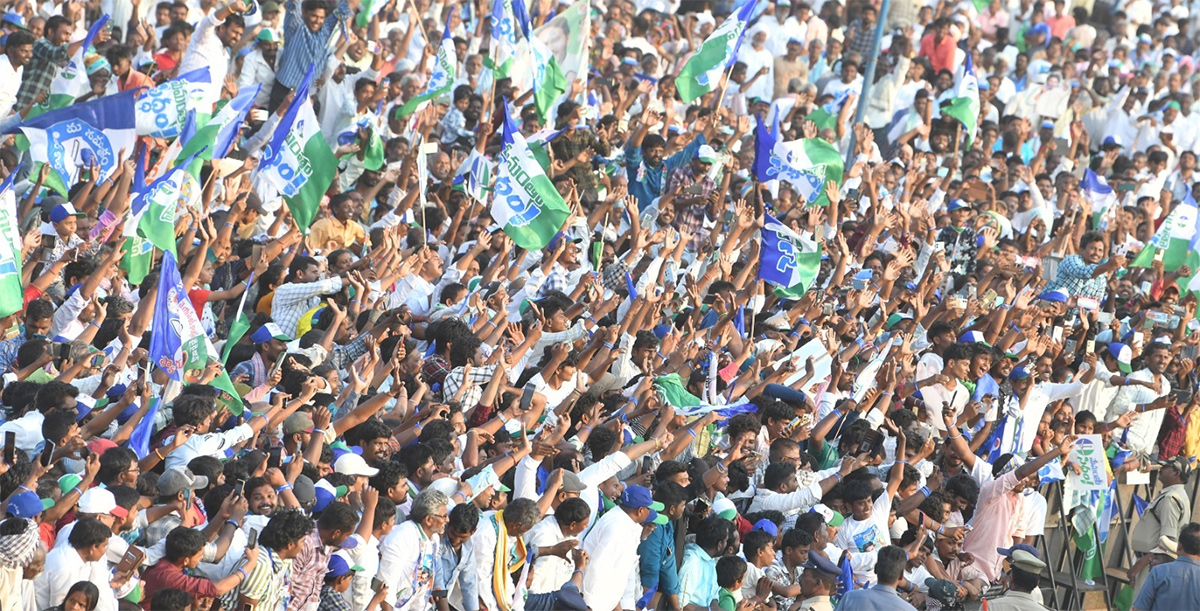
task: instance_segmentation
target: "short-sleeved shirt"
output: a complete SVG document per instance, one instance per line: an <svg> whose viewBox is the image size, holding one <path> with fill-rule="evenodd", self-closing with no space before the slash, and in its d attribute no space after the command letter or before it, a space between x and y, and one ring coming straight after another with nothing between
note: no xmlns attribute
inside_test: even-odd
<svg viewBox="0 0 1200 611"><path fill-rule="evenodd" d="M1149 611L1157 609L1195 609L1200 598L1200 561L1181 555L1176 561L1153 567L1144 585L1133 604L1135 608Z"/></svg>
<svg viewBox="0 0 1200 611"><path fill-rule="evenodd" d="M151 601L155 593L164 589L179 589L187 592L195 598L212 598L218 596L218 591L214 583L210 579L189 576L185 574L181 568L164 559L157 563L142 575L143 587L143 595L142 604L143 608L149 610Z"/></svg>

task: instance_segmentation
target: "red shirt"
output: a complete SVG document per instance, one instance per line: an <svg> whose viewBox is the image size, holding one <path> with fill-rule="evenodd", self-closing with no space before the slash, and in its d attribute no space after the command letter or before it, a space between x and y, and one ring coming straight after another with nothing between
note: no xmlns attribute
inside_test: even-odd
<svg viewBox="0 0 1200 611"><path fill-rule="evenodd" d="M949 36L943 36L940 42L935 42L935 34L931 33L922 37L919 55L928 58L935 74L943 69L953 71L954 67L953 63L956 47L953 39Z"/></svg>
<svg viewBox="0 0 1200 611"><path fill-rule="evenodd" d="M143 586L142 607L147 611L155 593L164 589L177 589L185 591L197 598L214 598L218 596L218 592L214 582L205 578L192 577L184 574L181 568L164 559L162 559L142 575Z"/></svg>

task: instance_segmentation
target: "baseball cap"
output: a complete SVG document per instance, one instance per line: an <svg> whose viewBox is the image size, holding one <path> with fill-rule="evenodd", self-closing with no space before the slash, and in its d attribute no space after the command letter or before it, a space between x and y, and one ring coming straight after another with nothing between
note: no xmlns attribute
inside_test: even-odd
<svg viewBox="0 0 1200 611"><path fill-rule="evenodd" d="M1040 554L1034 546L1026 544L1016 544L1007 548L997 548L997 552L1000 556L1010 558L1015 551L1024 551L1032 554L1036 557L1040 558Z"/></svg>
<svg viewBox="0 0 1200 611"><path fill-rule="evenodd" d="M279 34L272 28L265 28L260 31L256 37L257 40L263 42L280 42L281 38Z"/></svg>
<svg viewBox="0 0 1200 611"><path fill-rule="evenodd" d="M585 486L574 472L566 471L564 469L562 483L560 490L566 492L582 492L588 488Z"/></svg>
<svg viewBox="0 0 1200 611"><path fill-rule="evenodd" d="M285 334L279 326L273 322L269 322L264 325L251 334L251 339L254 344L259 345L266 343L272 339L277 339L284 342L291 342L292 338Z"/></svg>
<svg viewBox="0 0 1200 611"><path fill-rule="evenodd" d="M719 157L716 151L709 145L701 145L698 149L696 156L700 160L707 163L715 163L718 161Z"/></svg>
<svg viewBox="0 0 1200 611"><path fill-rule="evenodd" d="M1009 375L1009 380L1021 380L1026 379L1030 377L1030 373L1025 366L1018 366L1013 368Z"/></svg>
<svg viewBox="0 0 1200 611"><path fill-rule="evenodd" d="M773 522L765 518L763 518L754 524L751 531L762 531L767 533L774 537L778 535L778 526Z"/></svg>
<svg viewBox="0 0 1200 611"><path fill-rule="evenodd" d="M969 205L961 199L956 198L950 201L947 205L947 211L952 212L961 209L969 208Z"/></svg>
<svg viewBox="0 0 1200 611"><path fill-rule="evenodd" d="M10 497L7 507L7 511L8 515L18 518L32 519L44 511L42 500L34 492L28 491L24 491Z"/></svg>
<svg viewBox="0 0 1200 611"><path fill-rule="evenodd" d="M927 577L924 582L928 589L928 596L933 599L941 603L941 607L949 609L958 608L959 603L961 602L958 596L958 586L952 582L947 580L931 577Z"/></svg>
<svg viewBox="0 0 1200 611"><path fill-rule="evenodd" d="M664 505L653 500L649 489L642 486L633 485L627 487L620 497L619 503L622 507L634 509L649 508L649 514L644 523L666 524L667 517L658 513L664 509Z"/></svg>
<svg viewBox="0 0 1200 611"><path fill-rule="evenodd" d="M13 12L6 12L0 19L2 22L14 25L22 29L28 29L24 16L19 13Z"/></svg>
<svg viewBox="0 0 1200 611"><path fill-rule="evenodd" d="M1041 293L1038 297L1038 299L1055 303L1065 303L1069 300L1069 296L1067 292L1061 289L1054 289Z"/></svg>
<svg viewBox="0 0 1200 611"><path fill-rule="evenodd" d="M334 578L341 577L352 572L360 572L366 569L354 563L347 555L342 552L335 552L330 557L327 567L326 578Z"/></svg>
<svg viewBox="0 0 1200 611"><path fill-rule="evenodd" d="M281 4L273 0L268 0L261 4L261 9L262 13L280 12Z"/></svg>
<svg viewBox="0 0 1200 611"><path fill-rule="evenodd" d="M736 507L730 499L722 497L722 498L715 501L712 506L712 513L727 520L733 521L737 516L738 513Z"/></svg>
<svg viewBox="0 0 1200 611"><path fill-rule="evenodd" d="M304 475L299 475L296 480L292 485L292 491L298 502L302 505L307 505L315 501L315 486L310 478Z"/></svg>
<svg viewBox="0 0 1200 611"><path fill-rule="evenodd" d="M1126 344L1116 342L1108 344L1108 352L1118 362L1118 366L1121 372L1127 374L1131 373L1132 369L1131 360L1132 362L1132 349Z"/></svg>
<svg viewBox="0 0 1200 611"><path fill-rule="evenodd" d="M65 494L77 486L82 481L82 477L77 474L71 473L64 475L58 479L58 485L61 493Z"/></svg>
<svg viewBox="0 0 1200 611"><path fill-rule="evenodd" d="M101 514L111 514L123 520L129 513L126 509L117 505L113 494L107 489L95 487L86 491L80 498L77 506L80 513L100 515Z"/></svg>
<svg viewBox="0 0 1200 611"><path fill-rule="evenodd" d="M355 476L373 477L380 471L376 468L370 467L360 455L353 453L345 453L334 462L334 470L338 473Z"/></svg>
<svg viewBox="0 0 1200 611"><path fill-rule="evenodd" d="M50 214L50 221L53 223L59 223L71 216L81 218L86 216L84 213L77 212L73 205L68 203L58 205L53 208Z"/></svg>
<svg viewBox="0 0 1200 611"><path fill-rule="evenodd" d="M558 248L562 240L566 240L572 243L578 243L582 241L582 239L577 237L572 236L560 231L561 232L556 233L547 245L547 250L552 251Z"/></svg>
<svg viewBox="0 0 1200 611"><path fill-rule="evenodd" d="M1108 136L1104 138L1101 149L1118 148L1123 146L1122 142L1118 136Z"/></svg>
<svg viewBox="0 0 1200 611"><path fill-rule="evenodd" d="M314 428L314 424L310 414L305 412L295 412L284 421L283 428L284 435L287 436L300 432L312 432Z"/></svg>
<svg viewBox="0 0 1200 611"><path fill-rule="evenodd" d="M330 503L337 499L345 496L348 492L347 486L339 486L335 487L325 479L315 482L314 489L315 503L313 508L313 512L319 512L326 508Z"/></svg>
<svg viewBox="0 0 1200 611"><path fill-rule="evenodd" d="M989 343L985 341L985 337L982 332L976 331L968 331L959 338L959 343L973 343L982 344L988 347L992 347Z"/></svg>
<svg viewBox="0 0 1200 611"><path fill-rule="evenodd" d="M186 489L202 489L208 485L208 477L195 475L188 467L176 467L165 472L159 479L157 484L160 496L173 496Z"/></svg>
<svg viewBox="0 0 1200 611"><path fill-rule="evenodd" d="M489 487L493 488L495 492L509 492L512 490L502 483L490 464L466 481L470 484L472 492L472 500L477 497L481 492Z"/></svg>
<svg viewBox="0 0 1200 611"><path fill-rule="evenodd" d="M836 511L824 504L817 504L810 511L821 514L824 518L827 526L832 527L840 527L844 521L844 516L840 513Z"/></svg>

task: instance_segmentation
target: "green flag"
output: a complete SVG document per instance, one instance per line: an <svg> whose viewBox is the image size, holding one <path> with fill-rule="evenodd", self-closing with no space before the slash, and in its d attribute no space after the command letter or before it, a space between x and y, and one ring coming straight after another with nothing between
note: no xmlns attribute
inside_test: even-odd
<svg viewBox="0 0 1200 611"><path fill-rule="evenodd" d="M456 53L448 21L453 13L451 9L437 53L434 67L425 91L415 96L404 104L399 112L401 117L406 117L423 108L429 103L450 92L456 79L456 68L457 64Z"/></svg>
<svg viewBox="0 0 1200 611"><path fill-rule="evenodd" d="M967 138L966 142L968 150L974 141L980 110L980 104L977 80L973 70L971 54L967 52L967 56L962 77L957 87L956 94L942 110L943 114L959 121L962 125Z"/></svg>
<svg viewBox="0 0 1200 611"><path fill-rule="evenodd" d="M687 61L677 76L676 87L681 99L687 104L712 91L716 90L725 71L734 61L746 27L751 17L756 3L748 0L738 11L723 22L701 45L696 52Z"/></svg>
<svg viewBox="0 0 1200 611"><path fill-rule="evenodd" d="M700 398L693 395L687 391L683 380L677 373L655 377L654 386L662 395L664 401L675 408L695 407L703 404Z"/></svg>
<svg viewBox="0 0 1200 611"><path fill-rule="evenodd" d="M534 91L534 100L540 121L544 124L549 122L552 110L558 101L567 91L567 84L565 76L557 60L541 40L535 37L530 40L533 74L532 87Z"/></svg>
<svg viewBox="0 0 1200 611"><path fill-rule="evenodd" d="M22 241L17 214L17 204L13 187L13 183L20 165L11 171L0 186L0 316L8 316L22 310L24 305L21 281L21 263Z"/></svg>
<svg viewBox="0 0 1200 611"><path fill-rule="evenodd" d="M1197 231L1197 220L1200 215L1200 210L1192 200L1191 204L1186 200L1171 211L1147 244L1129 264L1130 267L1151 267L1158 252L1163 253L1157 256L1161 258L1166 272L1173 272L1183 265L1192 253L1190 245Z"/></svg>

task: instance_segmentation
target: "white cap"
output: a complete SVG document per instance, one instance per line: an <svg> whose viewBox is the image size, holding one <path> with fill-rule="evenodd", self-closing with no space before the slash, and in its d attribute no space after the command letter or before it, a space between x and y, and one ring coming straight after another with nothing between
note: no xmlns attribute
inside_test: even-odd
<svg viewBox="0 0 1200 611"><path fill-rule="evenodd" d="M370 467L362 457L353 453L346 453L337 459L334 465L335 472L354 476L374 477L378 472L378 469Z"/></svg>

